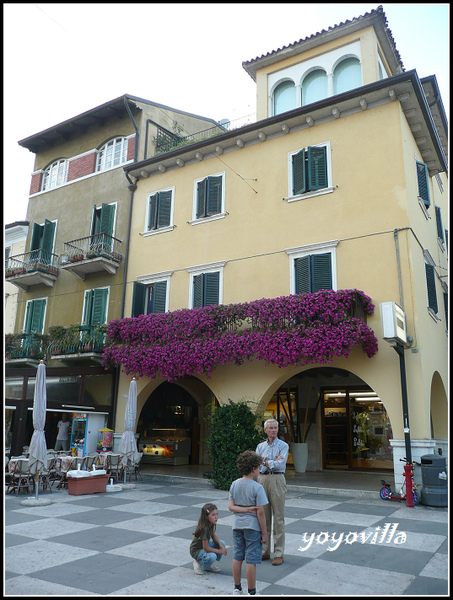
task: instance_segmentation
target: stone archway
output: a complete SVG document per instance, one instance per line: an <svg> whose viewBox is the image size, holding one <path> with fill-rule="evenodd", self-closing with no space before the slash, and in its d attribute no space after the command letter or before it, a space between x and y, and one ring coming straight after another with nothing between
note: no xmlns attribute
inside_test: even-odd
<svg viewBox="0 0 453 600"><path fill-rule="evenodd" d="M434 439L448 439L448 405L446 392L441 378L438 372L435 372L432 379L431 386L431 400L430 404L431 422L431 434Z"/></svg>

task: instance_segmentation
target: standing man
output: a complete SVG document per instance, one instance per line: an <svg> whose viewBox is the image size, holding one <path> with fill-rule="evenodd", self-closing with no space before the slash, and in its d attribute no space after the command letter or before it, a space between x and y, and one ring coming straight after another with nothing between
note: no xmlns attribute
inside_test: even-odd
<svg viewBox="0 0 453 600"><path fill-rule="evenodd" d="M58 432L55 445L55 450L58 451L61 449L65 451L69 451L69 432L72 422L68 421L67 414L63 412L62 418L57 424Z"/></svg>
<svg viewBox="0 0 453 600"><path fill-rule="evenodd" d="M264 424L264 431L269 439L257 445L256 452L264 458L258 477L258 483L263 484L269 503L264 506L267 531L267 542L263 544L262 560L270 559L271 538L272 520L273 522L273 533L274 555L272 565L280 565L283 561L285 542L284 519L284 508L287 488L285 477L286 464L289 450L288 444L278 438L278 422L274 419L268 419Z"/></svg>

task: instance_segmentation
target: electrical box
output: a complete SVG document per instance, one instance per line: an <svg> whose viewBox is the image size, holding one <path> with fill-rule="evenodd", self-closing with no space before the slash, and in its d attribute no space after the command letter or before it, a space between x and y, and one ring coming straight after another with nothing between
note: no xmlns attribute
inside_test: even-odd
<svg viewBox="0 0 453 600"><path fill-rule="evenodd" d="M380 304L381 321L382 329L382 337L389 342L399 342L403 344L407 344L407 338L406 319L405 314L401 307L394 302L385 302Z"/></svg>

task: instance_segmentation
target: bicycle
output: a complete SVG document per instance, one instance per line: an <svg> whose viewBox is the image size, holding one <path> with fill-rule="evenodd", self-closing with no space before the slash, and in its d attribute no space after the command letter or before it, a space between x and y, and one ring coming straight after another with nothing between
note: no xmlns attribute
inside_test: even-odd
<svg viewBox="0 0 453 600"><path fill-rule="evenodd" d="M399 500L401 501L406 500L407 496L406 489L406 477L404 476L402 484L398 493L392 492L390 484L387 483L383 480L381 480L382 487L380 491L380 495L381 499L386 500ZM415 465L420 466L420 463L415 462L409 463L406 457L399 460L411 465L411 475L412 489L413 501L414 505L419 503L420 498L418 493L416 489L417 485L414 481L414 477L413 468Z"/></svg>

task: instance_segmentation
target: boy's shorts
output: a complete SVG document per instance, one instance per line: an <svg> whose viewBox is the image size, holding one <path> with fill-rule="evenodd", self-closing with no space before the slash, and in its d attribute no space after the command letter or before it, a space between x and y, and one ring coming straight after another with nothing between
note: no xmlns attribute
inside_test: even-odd
<svg viewBox="0 0 453 600"><path fill-rule="evenodd" d="M234 543L233 559L240 561L246 560L246 564L261 564L262 547L261 540L261 531L249 529L233 529L233 545Z"/></svg>

